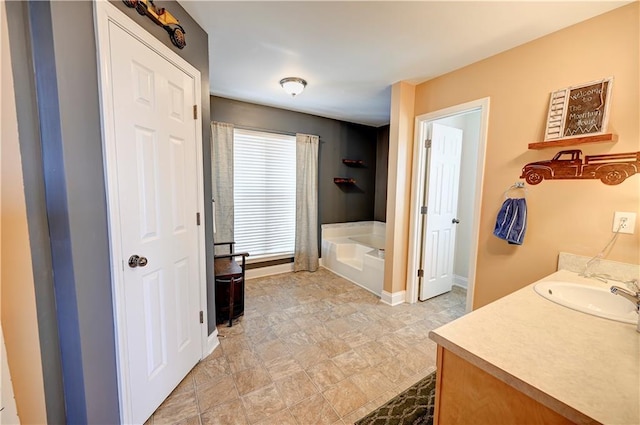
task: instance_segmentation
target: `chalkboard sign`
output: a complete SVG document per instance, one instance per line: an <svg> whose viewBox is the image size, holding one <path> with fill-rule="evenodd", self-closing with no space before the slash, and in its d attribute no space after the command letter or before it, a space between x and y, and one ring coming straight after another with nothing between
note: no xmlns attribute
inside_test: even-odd
<svg viewBox="0 0 640 425"><path fill-rule="evenodd" d="M580 137L586 135L602 134L606 132L606 128L608 117L608 110L613 78L608 78L556 91L551 94L545 139L547 141L562 138Z"/></svg>

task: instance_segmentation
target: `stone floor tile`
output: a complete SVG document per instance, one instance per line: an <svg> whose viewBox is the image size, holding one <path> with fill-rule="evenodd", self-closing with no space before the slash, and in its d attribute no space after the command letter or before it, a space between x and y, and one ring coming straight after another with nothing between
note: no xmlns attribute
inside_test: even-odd
<svg viewBox="0 0 640 425"><path fill-rule="evenodd" d="M283 356L265 364L267 370L273 381L285 378L297 372L301 372L303 370L300 364L291 356Z"/></svg>
<svg viewBox="0 0 640 425"><path fill-rule="evenodd" d="M390 382L396 385L402 381L406 379L416 372L408 368L404 364L400 363L393 357L375 366L379 371L385 375Z"/></svg>
<svg viewBox="0 0 640 425"><path fill-rule="evenodd" d="M193 377L196 386L204 385L213 383L229 375L231 371L226 357L222 356L216 358L198 363L190 373Z"/></svg>
<svg viewBox="0 0 640 425"><path fill-rule="evenodd" d="M324 398L321 394L316 394L311 397L304 400L293 406L289 409L299 424L310 425L331 425L340 419L332 407Z"/></svg>
<svg viewBox="0 0 640 425"><path fill-rule="evenodd" d="M363 406L367 403L367 397L351 380L346 379L326 390L322 393L325 398L331 405L339 416L342 418Z"/></svg>
<svg viewBox="0 0 640 425"><path fill-rule="evenodd" d="M351 346L342 339L335 337L325 339L318 342L317 345L326 353L329 358L332 358L351 350Z"/></svg>
<svg viewBox="0 0 640 425"><path fill-rule="evenodd" d="M289 355L290 351L286 345L279 339L277 339L272 341L256 346L256 351L259 356L263 362L268 363L278 358Z"/></svg>
<svg viewBox="0 0 640 425"><path fill-rule="evenodd" d="M371 341L360 346L354 348L353 350L361 356L370 366L374 366L383 362L393 357L393 353L375 341Z"/></svg>
<svg viewBox="0 0 640 425"><path fill-rule="evenodd" d="M273 382L268 372L262 367L257 367L243 370L233 375L237 390L240 396L247 394L272 383Z"/></svg>
<svg viewBox="0 0 640 425"><path fill-rule="evenodd" d="M242 370L257 367L261 364L258 358L253 352L248 349L244 349L232 355L227 357L228 362L232 373L236 373Z"/></svg>
<svg viewBox="0 0 640 425"><path fill-rule="evenodd" d="M354 375L350 378L363 392L367 397L367 401L372 401L381 395L386 391L392 388L393 385L389 382L388 378L380 371L375 368L368 368Z"/></svg>
<svg viewBox="0 0 640 425"><path fill-rule="evenodd" d="M317 392L317 388L308 377L306 373L302 372L298 372L275 382L276 386L284 401L287 407L291 406L304 399L309 397Z"/></svg>
<svg viewBox="0 0 640 425"><path fill-rule="evenodd" d="M296 421L290 412L286 408L277 413L272 416L270 416L265 419L260 421L255 425L298 425Z"/></svg>
<svg viewBox="0 0 640 425"><path fill-rule="evenodd" d="M335 357L332 359L333 363L337 366L346 377L348 377L365 369L369 367L369 363L356 352L353 349L347 352Z"/></svg>
<svg viewBox="0 0 640 425"><path fill-rule="evenodd" d="M186 425L233 424L349 424L381 405L435 369L436 344L428 338L428 332L464 314L466 302L466 290L455 287L451 292L424 302L391 307L380 302L379 298L323 268L314 273L307 272L291 273L248 280L245 286L245 313L231 328L222 323L218 328L220 346L192 370L144 425L156 425L168 423Z"/></svg>
<svg viewBox="0 0 640 425"><path fill-rule="evenodd" d="M307 369L316 364L329 359L326 353L320 347L316 346L312 346L296 352L292 355L297 361L303 368L303 369Z"/></svg>
<svg viewBox="0 0 640 425"><path fill-rule="evenodd" d="M242 402L250 424L254 424L269 417L286 408L286 406L281 396L277 390L274 383L258 390L241 397Z"/></svg>
<svg viewBox="0 0 640 425"><path fill-rule="evenodd" d="M336 384L345 378L345 376L337 366L331 360L327 360L317 364L306 370L307 373L313 382L321 392Z"/></svg>
<svg viewBox="0 0 640 425"><path fill-rule="evenodd" d="M210 409L201 415L201 419L202 425L247 425L248 423L240 398L233 401L215 406Z"/></svg>
<svg viewBox="0 0 640 425"><path fill-rule="evenodd" d="M236 389L234 380L232 376L226 376L217 382L197 387L196 391L198 402L199 410L201 413L210 409L211 407L231 401L238 398L238 394Z"/></svg>
<svg viewBox="0 0 640 425"><path fill-rule="evenodd" d="M153 414L153 424L155 425L176 424L198 415L198 406L195 393L194 391L169 396L163 403Z"/></svg>

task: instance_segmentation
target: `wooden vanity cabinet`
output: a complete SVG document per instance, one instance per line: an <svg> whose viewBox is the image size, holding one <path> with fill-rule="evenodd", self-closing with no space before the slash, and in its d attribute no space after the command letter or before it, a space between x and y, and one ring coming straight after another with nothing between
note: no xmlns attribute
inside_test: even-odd
<svg viewBox="0 0 640 425"><path fill-rule="evenodd" d="M438 345L437 362L436 403L434 417L434 425L501 424L547 424L562 425L575 423L542 404L439 345Z"/></svg>

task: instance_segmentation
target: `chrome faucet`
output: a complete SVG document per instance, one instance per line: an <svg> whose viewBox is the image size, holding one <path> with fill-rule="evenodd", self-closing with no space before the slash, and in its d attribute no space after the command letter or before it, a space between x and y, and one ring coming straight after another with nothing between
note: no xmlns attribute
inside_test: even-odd
<svg viewBox="0 0 640 425"><path fill-rule="evenodd" d="M634 283L634 281L627 282L636 285L636 291L634 292L628 290L624 288L617 286L611 286L610 290L613 294L622 296L632 302L635 306L638 313L638 319L637 332L640 332L640 292L637 287L637 279Z"/></svg>

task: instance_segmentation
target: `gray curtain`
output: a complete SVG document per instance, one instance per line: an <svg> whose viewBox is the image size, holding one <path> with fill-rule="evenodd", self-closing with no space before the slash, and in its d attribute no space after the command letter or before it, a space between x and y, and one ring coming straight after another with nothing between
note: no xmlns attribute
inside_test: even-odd
<svg viewBox="0 0 640 425"><path fill-rule="evenodd" d="M296 229L295 238L294 271L317 271L319 263L318 242L318 233L317 229L318 223L318 161L319 137L314 135L296 134Z"/></svg>
<svg viewBox="0 0 640 425"><path fill-rule="evenodd" d="M234 225L234 203L233 180L233 125L228 123L212 122L211 127L212 136L211 141L212 144L211 149L212 178L213 182L212 189L214 217L214 242L226 242L233 241L234 235L233 229ZM228 253L228 247L223 247L216 248L216 254L223 253Z"/></svg>

